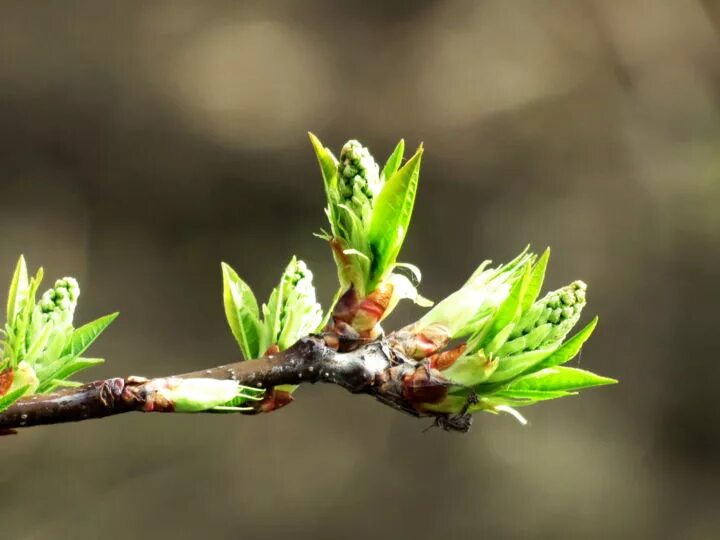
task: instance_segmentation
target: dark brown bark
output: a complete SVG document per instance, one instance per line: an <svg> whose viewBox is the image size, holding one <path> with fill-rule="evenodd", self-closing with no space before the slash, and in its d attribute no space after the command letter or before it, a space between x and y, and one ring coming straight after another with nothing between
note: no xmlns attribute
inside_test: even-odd
<svg viewBox="0 0 720 540"><path fill-rule="evenodd" d="M279 385L324 382L339 385L353 393L365 393L396 409L415 416L434 416L440 425L447 428L446 416L421 412L412 399L414 392L408 392L407 381L415 381L427 368L408 359L390 348L384 340L365 343L348 352L338 352L318 336L310 336L301 340L288 350L254 360L240 362L175 376L181 378L232 379L246 386L269 389ZM154 381L136 376L96 381L80 387L62 390L52 394L31 396L20 400L0 414L0 432L8 432L16 428L100 418L133 411L171 412L173 408L150 402L153 394L147 390ZM432 378L425 377L422 384L433 386ZM441 391L445 385L438 380L436 390Z"/></svg>

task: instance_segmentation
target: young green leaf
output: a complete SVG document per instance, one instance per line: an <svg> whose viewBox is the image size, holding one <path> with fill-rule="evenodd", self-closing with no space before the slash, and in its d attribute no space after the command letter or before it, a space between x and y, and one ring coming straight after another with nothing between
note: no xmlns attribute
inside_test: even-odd
<svg viewBox="0 0 720 540"><path fill-rule="evenodd" d="M552 353L556 349L553 347L533 350L505 358L501 358L499 365L495 372L488 378L488 383L501 382L510 380L535 366Z"/></svg>
<svg viewBox="0 0 720 540"><path fill-rule="evenodd" d="M401 139L388 159L382 170L382 178L386 180L392 177L399 168L403 160L405 146L404 139Z"/></svg>
<svg viewBox="0 0 720 540"><path fill-rule="evenodd" d="M493 318L492 322L489 326L489 335L493 336L498 333L515 319L521 310L522 302L529 284L531 275L531 264L527 262L521 277L515 282L507 299L501 305Z"/></svg>
<svg viewBox="0 0 720 540"><path fill-rule="evenodd" d="M281 276L279 284L272 292L268 304L263 306L264 324L266 328L265 340L260 348L263 353L272 344L278 345L282 351L293 344L300 338L316 329L322 317L322 310L316 299L312 273L304 262L293 257Z"/></svg>
<svg viewBox="0 0 720 540"><path fill-rule="evenodd" d="M568 340L552 354L536 365L534 369L538 370L566 363L575 357L585 342L593 332L598 322L597 315L594 319L574 336Z"/></svg>
<svg viewBox="0 0 720 540"><path fill-rule="evenodd" d="M229 265L222 263L223 283L223 298L226 317L231 330L246 360L258 357L264 351L259 351L262 328L259 318L259 311L257 301L249 286L245 283Z"/></svg>
<svg viewBox="0 0 720 540"><path fill-rule="evenodd" d="M21 307L27 296L29 281L27 269L24 257L21 255L16 266L12 279L8 295L7 310L7 316L6 320L10 325L14 319L17 312Z"/></svg>
<svg viewBox="0 0 720 540"><path fill-rule="evenodd" d="M486 353L494 355L505 343L507 340L514 327L513 323L509 323L509 324L500 330L487 345L485 348Z"/></svg>
<svg viewBox="0 0 720 540"><path fill-rule="evenodd" d="M540 370L516 379L507 386L503 391L530 391L537 392L574 391L591 387L617 383L617 380L595 374L591 372L579 369L560 366L556 366Z"/></svg>
<svg viewBox="0 0 720 540"><path fill-rule="evenodd" d="M34 337L32 342L25 355L25 360L31 363L34 363L39 360L41 356L44 352L50 338L50 337L54 330L54 325L50 323L41 326L38 333ZM35 313L38 314L37 318L39 319L39 312L36 311L33 316L33 322L36 317Z"/></svg>
<svg viewBox="0 0 720 540"><path fill-rule="evenodd" d="M43 278L43 271L41 267L37 272L35 277L30 279L22 306L17 306L18 312L13 323L13 353L15 365L24 359L27 346L26 339L31 320L32 314L35 308L35 299L37 290Z"/></svg>
<svg viewBox="0 0 720 540"><path fill-rule="evenodd" d="M337 171L338 161L329 149L323 146L321 142L313 133L309 132L308 134L318 160L323 178L328 203L328 209L331 226L333 229L335 221L333 214L334 210L331 202L335 196L334 194L337 188ZM337 232L333 230L333 233Z"/></svg>
<svg viewBox="0 0 720 540"><path fill-rule="evenodd" d="M290 279L292 270L296 264L296 259L294 255L289 264L281 276L279 284L272 291L267 304L262 306L264 324L266 328L266 336L269 341L274 341L281 331L283 322L282 318L286 302L286 296L288 289L286 282ZM264 343L261 348L270 346L273 343Z"/></svg>
<svg viewBox="0 0 720 540"><path fill-rule="evenodd" d="M74 330L69 341L65 346L61 356L68 356L71 358L75 358L84 353L98 337L117 317L120 313L117 312L101 317Z"/></svg>
<svg viewBox="0 0 720 540"><path fill-rule="evenodd" d="M550 248L547 248L535 265L533 267L527 289L522 302L522 311L523 313L529 309L538 297L542 287L550 254Z"/></svg>
<svg viewBox="0 0 720 540"><path fill-rule="evenodd" d="M65 382L73 383L69 381L64 380L80 371L103 363L104 359L94 358L77 358L67 357L58 361L59 366L51 373L48 376L44 377L45 381L41 383L38 389L38 393L50 392L59 386L63 386Z"/></svg>
<svg viewBox="0 0 720 540"><path fill-rule="evenodd" d="M30 385L24 385L0 397L0 411L2 411L11 405L16 401L21 398L30 387Z"/></svg>
<svg viewBox="0 0 720 540"><path fill-rule="evenodd" d="M374 257L369 280L368 291L372 291L385 276L396 260L405 237L411 219L416 193L423 150L422 145L409 161L389 178L376 200L368 235L368 241Z"/></svg>
<svg viewBox="0 0 720 540"><path fill-rule="evenodd" d="M526 291L530 276L531 265L529 261L525 263L521 277L515 281L507 297L498 308L487 325L485 325L480 333L469 340L469 350L474 351L487 346L490 341L508 325L514 321L519 311L522 299Z"/></svg>

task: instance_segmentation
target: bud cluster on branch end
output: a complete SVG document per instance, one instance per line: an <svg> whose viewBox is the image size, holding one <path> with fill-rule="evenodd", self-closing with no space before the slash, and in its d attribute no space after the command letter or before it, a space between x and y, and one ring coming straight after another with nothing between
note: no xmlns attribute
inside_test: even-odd
<svg viewBox="0 0 720 540"><path fill-rule="evenodd" d="M265 303L260 303L250 287L229 264L222 263L223 306L230 329L244 361L183 375L151 379L140 377L115 378L79 386L68 377L103 360L81 356L118 314L109 315L76 329L72 322L80 290L74 278L62 278L38 302L34 301L43 271L31 278L21 257L8 294L7 323L0 333L0 429L95 418L131 411L189 413L203 412L252 414L273 411L292 402L295 390L303 383L327 382L340 385L352 392L369 394L388 405L417 417L432 417L444 429L467 431L474 412L508 413L525 423L517 408L576 394L579 390L618 381L567 365L578 353L597 325L597 316L572 337L567 337L580 318L587 299L587 285L581 280L540 296L550 254L549 249L539 256L526 249L508 263L495 266L485 260L458 290L445 297L414 323L387 334L381 326L402 299L409 299L424 308L434 305L418 292L422 274L417 266L398 260L412 217L423 153L422 144L406 161L404 140L399 142L382 167L363 144L350 139L336 156L310 133L324 183L328 228L316 235L327 242L337 267L339 287L327 311L317 301L312 272L304 262L293 255Z"/></svg>

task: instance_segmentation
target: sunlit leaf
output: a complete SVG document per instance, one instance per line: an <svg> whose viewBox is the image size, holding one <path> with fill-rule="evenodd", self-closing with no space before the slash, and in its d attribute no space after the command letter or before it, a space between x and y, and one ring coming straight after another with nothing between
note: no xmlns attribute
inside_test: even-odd
<svg viewBox="0 0 720 540"><path fill-rule="evenodd" d="M534 264L527 287L527 289L523 297L522 304L522 312L526 312L538 297L541 291L550 254L550 248L547 248L538 261Z"/></svg>
<svg viewBox="0 0 720 540"><path fill-rule="evenodd" d="M7 316L6 320L9 324L14 320L16 313L21 307L23 302L27 296L29 281L25 260L23 256L21 255L16 266L12 279L9 291L7 305Z"/></svg>
<svg viewBox="0 0 720 540"><path fill-rule="evenodd" d="M57 363L61 364L55 371L48 376L46 381L39 386L38 393L49 392L60 386L71 386L74 384L68 380L69 384L63 384L58 381L63 381L74 374L80 371L103 363L104 359L94 358L81 358L69 358L61 360Z"/></svg>
<svg viewBox="0 0 720 540"><path fill-rule="evenodd" d="M87 350L90 346L99 336L117 317L120 313L117 312L101 317L74 330L69 341L65 346L61 356L67 356L74 358L80 355Z"/></svg>
<svg viewBox="0 0 720 540"><path fill-rule="evenodd" d="M617 383L615 379L601 376L585 370L561 366L556 366L540 370L518 378L511 382L503 391L509 391L518 392L522 391L545 392L565 391L569 392L591 387Z"/></svg>
<svg viewBox="0 0 720 540"><path fill-rule="evenodd" d="M228 264L222 262L223 284L223 298L226 317L231 330L246 360L258 357L261 352L259 348L261 340L261 325L259 319L259 313L257 301L251 289Z"/></svg>
<svg viewBox="0 0 720 540"><path fill-rule="evenodd" d="M387 179L391 178L400 167L404 154L405 144L403 139L401 139L388 159L382 170L382 178Z"/></svg>
<svg viewBox="0 0 720 540"><path fill-rule="evenodd" d="M598 322L597 315L592 321L555 351L549 356L541 362L536 365L534 369L540 369L554 366L566 363L576 356L585 342L592 334Z"/></svg>
<svg viewBox="0 0 720 540"><path fill-rule="evenodd" d="M488 377L488 382L501 382L509 380L525 372L540 362L552 353L556 349L552 348L544 348L526 352L505 358L501 358L499 366L489 379Z"/></svg>
<svg viewBox="0 0 720 540"><path fill-rule="evenodd" d="M417 188L423 150L421 146L413 157L401 168L394 173L387 181L376 200L368 235L368 240L373 256L373 263L371 269L368 290L372 291L395 262L405 237L411 219Z"/></svg>
<svg viewBox="0 0 720 540"><path fill-rule="evenodd" d="M23 396L28 389L29 389L30 385L26 385L16 389L1 397L0 398L0 411L5 409L14 403Z"/></svg>

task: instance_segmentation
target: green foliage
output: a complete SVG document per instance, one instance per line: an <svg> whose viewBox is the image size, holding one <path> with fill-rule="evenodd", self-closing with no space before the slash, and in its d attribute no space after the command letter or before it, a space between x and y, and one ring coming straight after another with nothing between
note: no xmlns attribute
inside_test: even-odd
<svg viewBox="0 0 720 540"><path fill-rule="evenodd" d="M77 329L73 328L73 319L80 291L77 281L73 278L67 277L56 281L53 287L45 292L36 303L36 297L43 275L41 268L34 277L29 277L24 257L20 257L9 288L7 307L7 320L2 335L3 339L0 343L0 371L11 374L12 383L0 395L0 411L26 395L49 392L59 387L76 384L69 377L82 370L104 362L100 359L85 358L81 356L116 317L117 313L102 317Z"/></svg>
<svg viewBox="0 0 720 540"><path fill-rule="evenodd" d="M281 351L289 347L302 337L318 330L322 317L322 310L316 299L315 289L312 283L312 274L304 262L293 257L280 278L278 286L273 289L268 301L260 310L256 299L251 289L228 264L222 263L224 307L228 323L245 359L251 359L259 357L275 344Z"/></svg>
<svg viewBox="0 0 720 540"><path fill-rule="evenodd" d="M466 347L454 362L441 372L453 385L446 401L428 407L434 411L457 412L473 396L478 398L471 410L503 411L515 413L511 407L572 395L581 389L618 382L586 371L558 366L575 357L596 326L597 317L572 338L564 342L566 336L577 322L586 303L586 285L581 280L551 292L538 300L549 258L548 250L539 259L525 252L506 266L497 268L492 276L479 281L477 291L473 287L473 278L459 291L444 300L420 321L432 322L452 320L453 316L462 319L454 324L453 330L466 324L461 331L455 331L454 336L467 336ZM484 300L476 305L477 312L473 314L467 308L467 299L473 295ZM473 276L483 276L485 263Z"/></svg>
<svg viewBox="0 0 720 540"><path fill-rule="evenodd" d="M368 242L373 256L367 290L373 290L386 276L395 263L405 238L412 215L416 194L422 155L422 146L417 152L404 166L393 173L385 184L376 201L368 233Z"/></svg>
<svg viewBox="0 0 720 540"><path fill-rule="evenodd" d="M319 235L332 243L342 292L352 286L361 300L377 289L397 266L397 258L409 227L416 194L423 149L421 148L403 165L404 141L400 141L388 159L381 172L369 151L355 140L348 141L343 148L339 160L311 133L310 138L316 153L323 177L327 199L326 213L330 224L330 231ZM416 299L416 293L412 292L409 296Z"/></svg>
<svg viewBox="0 0 720 540"><path fill-rule="evenodd" d="M485 326L489 319L507 298L513 286L522 275L526 263L532 260L533 256L526 250L509 263L493 268L488 268L492 261L484 261L461 288L445 298L419 320L417 328L421 329L437 323L444 326L448 329L450 337L455 338L466 337L477 332Z"/></svg>
<svg viewBox="0 0 720 540"><path fill-rule="evenodd" d="M317 301L311 273L304 262L292 257L265 304L260 305L251 289L228 264L222 263L223 303L228 323L245 360L274 351L287 349L302 337L324 329L370 340L379 334L379 324L402 298L410 298L422 306L431 304L418 295L419 268L397 261L412 218L423 153L422 145L404 162L405 144L401 139L381 169L367 148L354 139L346 142L337 158L313 134L309 136L320 166L327 202L328 230L319 235L330 243L341 286L327 317L334 320L327 328ZM539 299L550 256L549 248L539 258L526 249L509 263L491 268L489 260L482 263L461 288L448 296L416 322L396 334L398 349L420 362L430 378L438 377L446 398L414 404L421 410L453 414L471 411L508 412L522 419L514 408L576 394L581 389L618 382L587 371L562 366L576 356L597 325L597 316L568 341L566 337L579 320L586 301L586 284L578 280ZM58 280L35 302L43 274L41 269L31 277L21 256L10 283L4 328L0 334L0 411L24 396L78 384L68 378L103 361L82 356L117 316L117 312L76 328L72 325L80 291L76 280L68 277ZM148 392L162 404L171 403L177 412L246 410L264 397L264 390L244 387L233 381L168 378L149 381Z"/></svg>
<svg viewBox="0 0 720 540"><path fill-rule="evenodd" d="M579 280L539 299L551 251L546 250L539 258L526 250L508 263L491 269L485 260L460 289L440 302L417 322L402 331L403 348L413 355L430 354L452 339L464 339L464 345L439 352L453 357L440 363L442 375L450 384L449 395L440 403L422 404L426 409L456 414L464 409L515 412L511 407L569 395L582 388L616 382L612 379L557 366L572 359L595 328L597 318L564 344L564 339L579 319L586 302L586 285ZM403 166L404 142L400 141L379 174L377 165L366 148L353 139L345 145L338 160L312 133L311 138L322 172L328 204L326 211L331 229L322 235L332 245L342 291L352 287L362 300L383 284L392 282L390 272L398 266L397 259L408 228L415 199L422 155L422 146ZM367 320L375 313L371 310L352 320L357 331L370 327ZM405 297L417 297L417 292L412 284L410 293L404 285ZM398 299L392 299L386 312L393 308ZM375 317L380 320L386 313Z"/></svg>
<svg viewBox="0 0 720 540"><path fill-rule="evenodd" d="M245 359L257 358L260 354L261 345L260 341L264 328L259 318L259 311L257 302L251 289L227 263L221 263L223 279L223 300L227 321Z"/></svg>

